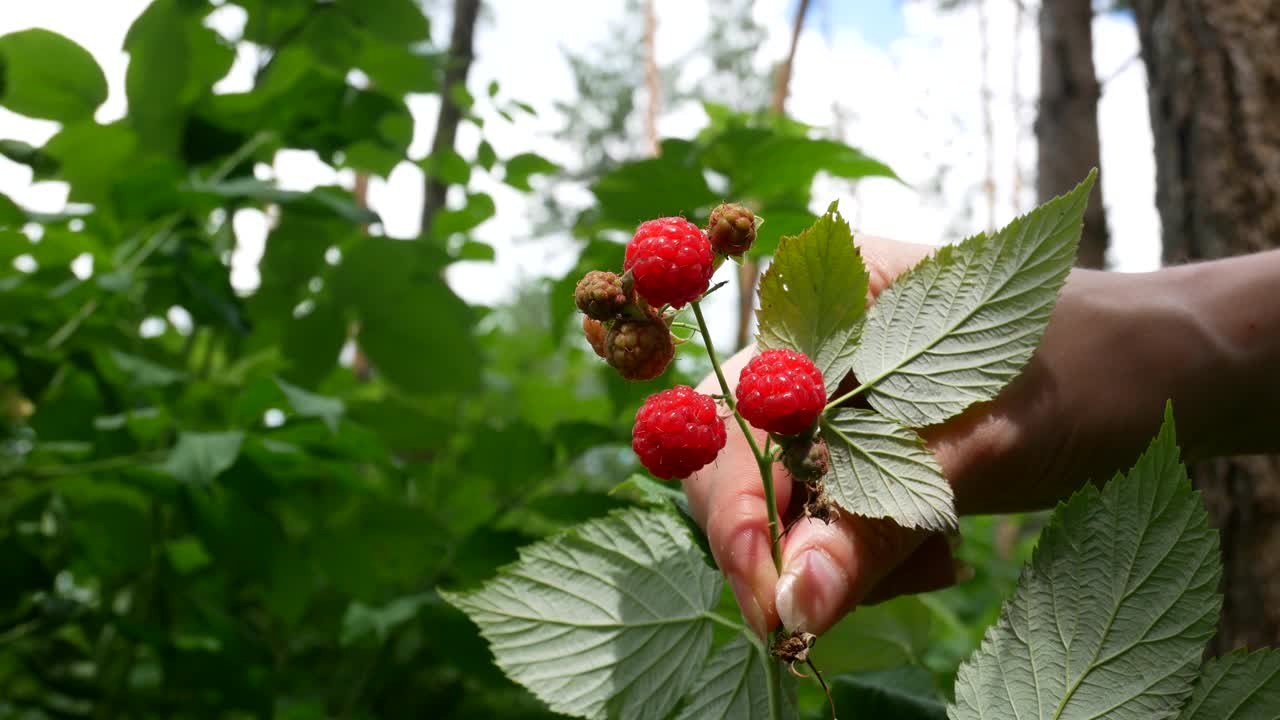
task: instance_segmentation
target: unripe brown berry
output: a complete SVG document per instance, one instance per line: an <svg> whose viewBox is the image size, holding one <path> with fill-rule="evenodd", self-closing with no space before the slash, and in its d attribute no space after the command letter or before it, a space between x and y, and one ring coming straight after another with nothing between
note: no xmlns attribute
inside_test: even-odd
<svg viewBox="0 0 1280 720"><path fill-rule="evenodd" d="M575 305L588 317L603 321L611 320L621 314L629 300L623 281L617 274L605 271L589 271L578 283L575 289Z"/></svg>
<svg viewBox="0 0 1280 720"><path fill-rule="evenodd" d="M753 212L742 205L725 203L718 206L711 212L707 231L710 242L715 251L726 256L740 256L750 249L757 237L756 220Z"/></svg>
<svg viewBox="0 0 1280 720"><path fill-rule="evenodd" d="M583 332L595 353L603 359L605 356L605 344L608 332L603 322L584 315L582 323Z"/></svg>
<svg viewBox="0 0 1280 720"><path fill-rule="evenodd" d="M797 439L787 445L782 456L782 463L795 479L802 482L813 482L819 479L827 473L830 467L830 456L828 448L823 438L819 436L813 440Z"/></svg>
<svg viewBox="0 0 1280 720"><path fill-rule="evenodd" d="M616 321L607 336L604 356L607 362L618 371L621 376L629 380L640 381L653 379L665 370L674 355L675 347L669 330L664 322L654 314L643 320L623 319Z"/></svg>

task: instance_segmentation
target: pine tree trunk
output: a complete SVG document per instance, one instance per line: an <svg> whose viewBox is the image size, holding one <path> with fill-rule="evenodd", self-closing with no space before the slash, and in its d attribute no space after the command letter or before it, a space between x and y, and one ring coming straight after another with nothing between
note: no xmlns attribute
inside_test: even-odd
<svg viewBox="0 0 1280 720"><path fill-rule="evenodd" d="M1101 166L1097 111L1100 92L1092 57L1093 46L1091 25L1093 16L1091 0L1044 0L1040 10L1039 26L1040 44L1040 102L1035 128L1038 144L1038 166L1037 189L1038 202L1043 203L1068 191L1085 178L1091 169ZM1104 268L1108 238L1101 186L1099 181L1094 187L1085 216L1077 263L1080 267Z"/></svg>
<svg viewBox="0 0 1280 720"><path fill-rule="evenodd" d="M1134 5L1150 87L1150 105L1157 163L1157 203L1162 223L1165 261L1172 263L1246 253L1280 245L1280 50L1280 3L1275 0L1135 0ZM1196 484L1203 491L1214 525L1222 531L1225 600L1221 625L1209 652L1216 654L1237 647L1280 643L1280 457L1255 456L1202 463L1191 468Z"/></svg>

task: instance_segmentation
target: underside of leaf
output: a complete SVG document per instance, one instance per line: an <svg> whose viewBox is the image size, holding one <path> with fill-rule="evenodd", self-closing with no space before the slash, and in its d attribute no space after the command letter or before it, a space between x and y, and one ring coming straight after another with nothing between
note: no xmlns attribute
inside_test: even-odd
<svg viewBox="0 0 1280 720"><path fill-rule="evenodd" d="M953 720L984 718L1097 718L1142 720L1173 717L1189 694L1203 648L1213 632L1221 600L1215 592L1221 575L1217 534L1209 528L1206 510L1179 462L1171 414L1167 413L1163 430L1127 477L1114 478L1101 492L1089 485L1057 509L1020 581L1014 597L1004 605L999 621L986 635L980 648L961 668L956 681L956 703L948 713Z"/></svg>
<svg viewBox="0 0 1280 720"><path fill-rule="evenodd" d="M831 455L831 469L824 481L824 488L831 499L847 512L874 518L888 517L905 526L941 531L956 527L957 521L952 490L933 456L914 431L871 411L856 409L841 410L834 418L823 420L823 433Z"/></svg>
<svg viewBox="0 0 1280 720"><path fill-rule="evenodd" d="M474 592L441 594L475 621L503 671L558 712L585 718L666 717L689 688L710 650L713 622L709 616L721 592L721 577L703 563L700 552L678 520L664 511L629 510L589 523L524 549L519 560Z"/></svg>
<svg viewBox="0 0 1280 720"><path fill-rule="evenodd" d="M860 344L851 360L855 376L870 386L868 401L879 412L913 428L941 422L961 412L971 404L992 398L1024 368L1038 344L1075 257L1085 205L1096 174L1092 174L1074 190L1017 219L992 236L979 235L943 249L903 275L880 295L867 315Z"/></svg>

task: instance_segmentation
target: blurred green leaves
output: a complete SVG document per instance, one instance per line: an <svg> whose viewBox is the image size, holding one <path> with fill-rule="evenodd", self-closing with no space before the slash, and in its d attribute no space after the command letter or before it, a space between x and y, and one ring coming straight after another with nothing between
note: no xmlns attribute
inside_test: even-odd
<svg viewBox="0 0 1280 720"><path fill-rule="evenodd" d="M35 28L0 36L0 105L14 112L32 117L70 123L89 119L107 97L106 78L94 59L86 50L61 35L39 28Z"/></svg>

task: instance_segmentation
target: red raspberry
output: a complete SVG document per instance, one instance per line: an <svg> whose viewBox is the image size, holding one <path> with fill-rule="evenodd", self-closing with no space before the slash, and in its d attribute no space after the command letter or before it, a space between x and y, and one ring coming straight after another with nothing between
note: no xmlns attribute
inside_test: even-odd
<svg viewBox="0 0 1280 720"><path fill-rule="evenodd" d="M655 476L662 479L684 478L713 461L726 443L726 431L724 423L718 416L716 403L711 397L698 393L688 386L677 386L650 396L637 413L633 433L632 447L645 467Z"/></svg>
<svg viewBox="0 0 1280 720"><path fill-rule="evenodd" d="M668 328L661 318L651 314L647 319L640 320L626 319L617 320L609 330L605 341L603 358L627 380L640 381L652 380L666 370L675 353L675 346Z"/></svg>
<svg viewBox="0 0 1280 720"><path fill-rule="evenodd" d="M751 211L742 205L734 204L721 204L711 211L707 230L710 242L715 251L726 256L741 256L751 247L757 236L755 217Z"/></svg>
<svg viewBox="0 0 1280 720"><path fill-rule="evenodd" d="M820 371L807 356L789 349L770 349L752 359L742 371L736 391L737 407L744 419L757 428L781 435L796 435L810 428L823 410L827 398L823 379Z"/></svg>
<svg viewBox="0 0 1280 720"><path fill-rule="evenodd" d="M603 359L605 356L605 344L608 330L602 322L587 316L583 316L582 326L584 334L595 353Z"/></svg>
<svg viewBox="0 0 1280 720"><path fill-rule="evenodd" d="M668 304L679 308L702 295L708 288L714 269L711 246L704 232L681 217L668 217L648 221L641 224L626 249L624 269L633 272L635 291L655 308Z"/></svg>

